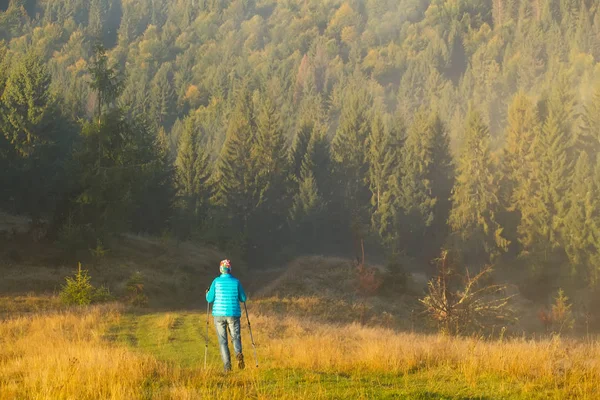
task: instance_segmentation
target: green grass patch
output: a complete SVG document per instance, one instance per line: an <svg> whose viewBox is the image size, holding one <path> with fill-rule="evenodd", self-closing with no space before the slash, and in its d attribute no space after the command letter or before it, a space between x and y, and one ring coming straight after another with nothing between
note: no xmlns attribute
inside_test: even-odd
<svg viewBox="0 0 600 400"><path fill-rule="evenodd" d="M522 380L490 374L470 376L444 365L434 368L415 370L406 374L395 374L384 371L379 372L355 370L350 372L309 370L282 368L269 359L261 359L259 369L254 368L252 351L247 331L242 332L247 363L247 370L236 371L226 376L221 373L221 364L212 317L209 328L208 372L203 370L206 326L206 315L199 312L163 312L146 314L129 313L122 316L118 325L110 327L107 337L132 349L149 354L166 363L183 368L184 374L190 374L190 386L200 397L223 398L229 396L236 399L241 392L248 398L261 398L392 399L556 399L571 398L560 388L541 382ZM161 393L169 386L169 382L148 382L147 398L152 398L154 394ZM194 379L198 374L205 374L202 380Z"/></svg>

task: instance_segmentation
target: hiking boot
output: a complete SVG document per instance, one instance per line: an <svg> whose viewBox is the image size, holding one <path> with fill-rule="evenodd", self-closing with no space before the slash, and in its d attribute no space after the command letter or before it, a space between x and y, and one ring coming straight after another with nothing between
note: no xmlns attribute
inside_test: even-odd
<svg viewBox="0 0 600 400"><path fill-rule="evenodd" d="M239 355L238 353L236 357L238 361L238 365L239 369L244 369L245 367L244 359L243 354L240 353Z"/></svg>

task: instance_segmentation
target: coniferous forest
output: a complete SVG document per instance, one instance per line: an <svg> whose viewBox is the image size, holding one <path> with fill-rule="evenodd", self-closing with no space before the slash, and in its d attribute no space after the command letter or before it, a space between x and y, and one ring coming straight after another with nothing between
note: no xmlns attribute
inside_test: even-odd
<svg viewBox="0 0 600 400"><path fill-rule="evenodd" d="M553 294L558 284L595 289L600 281L600 0L12 0L2 6L0 20L0 210L23 215L48 228L48 236L67 251L92 248L127 231L211 243L245 259L251 268L274 264L296 254L317 253L353 255L362 240L369 255L393 268L403 268L401 260L415 260L425 265L444 249L453 249L467 266L492 265L517 277L524 288Z"/></svg>

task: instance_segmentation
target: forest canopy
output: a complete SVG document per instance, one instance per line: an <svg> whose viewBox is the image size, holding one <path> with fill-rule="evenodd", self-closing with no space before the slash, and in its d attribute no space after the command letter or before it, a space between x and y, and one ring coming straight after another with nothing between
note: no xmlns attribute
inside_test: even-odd
<svg viewBox="0 0 600 400"><path fill-rule="evenodd" d="M86 248L123 232L132 231L209 242L238 253L252 264L271 263L295 253L349 253L363 239L369 249L391 260L400 255L429 261L444 248L454 248L469 265L495 263L522 273L526 282L545 282L549 291L558 280L596 288L600 277L600 1L594 0L88 0L11 0L0 14L0 208L49 224L52 237L67 248Z"/></svg>

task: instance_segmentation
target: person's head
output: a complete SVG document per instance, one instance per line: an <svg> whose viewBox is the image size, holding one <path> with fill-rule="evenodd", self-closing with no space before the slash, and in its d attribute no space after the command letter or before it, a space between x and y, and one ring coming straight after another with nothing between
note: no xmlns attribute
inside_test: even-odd
<svg viewBox="0 0 600 400"><path fill-rule="evenodd" d="M220 262L220 272L223 274L229 274L231 271L231 264L230 260L226 259Z"/></svg>

